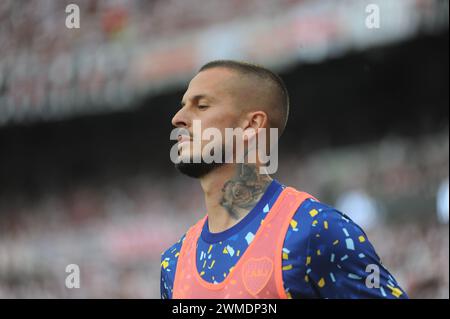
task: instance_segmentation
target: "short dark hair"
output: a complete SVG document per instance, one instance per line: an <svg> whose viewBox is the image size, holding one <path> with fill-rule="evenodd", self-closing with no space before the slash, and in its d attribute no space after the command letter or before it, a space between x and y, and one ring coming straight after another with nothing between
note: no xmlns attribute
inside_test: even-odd
<svg viewBox="0 0 450 319"><path fill-rule="evenodd" d="M278 116L274 123L280 131L279 134L280 136L285 129L289 113L289 95L285 84L281 77L268 69L262 66L255 64L241 61L229 60L214 60L203 65L198 72L200 72L217 67L221 67L233 70L241 74L248 75L252 75L269 83L274 89L272 93L275 98L276 103L273 106L275 111Z"/></svg>

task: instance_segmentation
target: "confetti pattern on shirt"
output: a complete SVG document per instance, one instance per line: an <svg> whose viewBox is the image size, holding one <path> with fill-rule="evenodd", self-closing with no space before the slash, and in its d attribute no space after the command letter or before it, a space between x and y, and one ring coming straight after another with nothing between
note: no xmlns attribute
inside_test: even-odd
<svg viewBox="0 0 450 319"><path fill-rule="evenodd" d="M289 298L407 298L406 294L383 265L363 230L353 222L346 215L323 203L308 198L300 206L290 222L285 238L282 254L282 267L284 288ZM214 234L209 232L206 222L197 244L197 270L202 278L211 283L219 283L223 281L250 244L263 220L285 186L273 181L259 203L236 225L222 233ZM165 299L172 298L173 284L175 276L177 260L185 234L181 239L161 255L161 298ZM368 266L379 270L379 283L370 280L372 272L367 272ZM370 281L369 286L365 281Z"/></svg>

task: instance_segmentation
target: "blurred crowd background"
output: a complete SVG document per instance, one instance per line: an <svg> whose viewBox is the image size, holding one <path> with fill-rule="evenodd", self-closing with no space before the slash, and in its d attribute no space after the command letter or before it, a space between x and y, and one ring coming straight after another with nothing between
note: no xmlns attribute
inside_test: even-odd
<svg viewBox="0 0 450 319"><path fill-rule="evenodd" d="M308 192L343 211L364 228L382 260L411 298L449 298L449 238L448 1L430 0L367 1L301 0L204 1L196 0L76 0L72 1L38 0L23 1L1 0L0 9L0 298L159 298L160 254L183 235L189 226L205 214L202 193L198 182L179 174L169 160L171 120L177 109L188 81L202 64L216 58L232 58L260 63L278 72L286 82L291 96L291 115L279 147L279 170L275 176L280 182ZM81 272L81 288L72 290L65 287L67 264L78 264ZM66 5L76 3L80 9L80 29L66 29ZM380 27L372 29L366 25L368 3L375 3L380 9Z"/></svg>

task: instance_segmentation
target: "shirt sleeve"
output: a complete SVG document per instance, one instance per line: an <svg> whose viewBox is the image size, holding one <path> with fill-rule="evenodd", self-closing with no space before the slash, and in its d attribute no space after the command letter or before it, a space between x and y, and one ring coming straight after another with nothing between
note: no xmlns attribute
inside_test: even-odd
<svg viewBox="0 0 450 319"><path fill-rule="evenodd" d="M311 224L306 253L305 275L311 287L320 298L407 298L407 294L401 289L395 279L383 265L373 246L369 241L364 231L344 214L332 208L316 211L312 214L305 214Z"/></svg>
<svg viewBox="0 0 450 319"><path fill-rule="evenodd" d="M168 249L161 255L161 264L160 287L160 291L161 299L172 299L173 288L178 258L183 242L185 238L185 233L178 242L173 245Z"/></svg>
<svg viewBox="0 0 450 319"><path fill-rule="evenodd" d="M161 258L161 266L160 285L160 293L161 299L170 299L171 297L169 286L171 286L166 275L166 273L162 265L163 265L164 261L164 253Z"/></svg>

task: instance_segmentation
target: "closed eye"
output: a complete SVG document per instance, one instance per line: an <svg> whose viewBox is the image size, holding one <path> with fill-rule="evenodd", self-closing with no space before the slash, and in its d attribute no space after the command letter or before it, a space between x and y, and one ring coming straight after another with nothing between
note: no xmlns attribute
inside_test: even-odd
<svg viewBox="0 0 450 319"><path fill-rule="evenodd" d="M205 109L209 106L207 105L198 105L197 107L200 109Z"/></svg>

